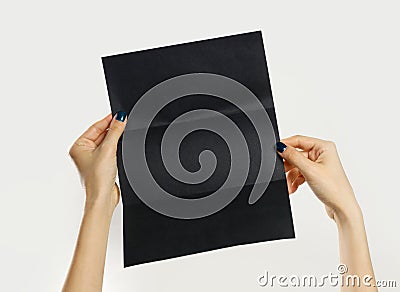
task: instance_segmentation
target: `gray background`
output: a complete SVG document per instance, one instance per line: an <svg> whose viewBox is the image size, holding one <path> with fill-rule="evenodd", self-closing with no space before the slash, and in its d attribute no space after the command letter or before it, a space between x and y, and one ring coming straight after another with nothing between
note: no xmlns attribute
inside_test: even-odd
<svg viewBox="0 0 400 292"><path fill-rule="evenodd" d="M106 4L99 1L69 1L62 4L55 1L8 2L1 5L0 14L1 53L0 58L1 134L0 287L0 291L56 291L60 289L70 262L81 218L84 196L75 168L67 155L69 146L88 125L110 112L100 56L261 29L263 33L281 137L298 133L335 140L345 167L364 212L373 262L378 279L393 279L399 281L400 245L398 210L399 201L398 180L398 156L399 94L400 43L398 38L400 23L398 1L245 1L240 4L230 1L165 1L158 4L153 2L113 1ZM324 209L307 187L302 187L291 199L297 239L265 243L222 250L124 269L122 263L121 205L117 208L112 222L103 291L264 291L255 281L266 269L274 274L321 275L336 271L338 256L336 227L326 216Z"/></svg>

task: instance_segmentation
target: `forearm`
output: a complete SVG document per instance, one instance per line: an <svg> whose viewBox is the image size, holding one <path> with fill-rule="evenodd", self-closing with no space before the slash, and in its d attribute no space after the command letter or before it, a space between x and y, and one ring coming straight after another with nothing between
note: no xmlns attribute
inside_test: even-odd
<svg viewBox="0 0 400 292"><path fill-rule="evenodd" d="M89 292L102 290L104 268L109 230L112 214L111 208L103 204L86 204L84 213L77 242L75 251L69 272L63 288L63 292L75 291L82 291Z"/></svg>
<svg viewBox="0 0 400 292"><path fill-rule="evenodd" d="M341 289L342 292L369 291L376 291L374 274L369 251L362 213L357 203L356 206L348 211L344 212L335 218L338 228L339 241L340 259L341 263L346 265L348 269L347 273L343 274L344 284ZM350 285L347 285L345 277L351 275L357 275L360 280L360 285L352 285L353 280L349 278ZM369 275L372 279L369 280L371 287L367 287L363 282L365 278L367 280Z"/></svg>

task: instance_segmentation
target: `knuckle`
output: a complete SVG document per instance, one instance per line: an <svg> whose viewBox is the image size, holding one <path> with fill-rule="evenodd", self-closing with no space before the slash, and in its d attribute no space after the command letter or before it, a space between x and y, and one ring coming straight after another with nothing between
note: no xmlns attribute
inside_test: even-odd
<svg viewBox="0 0 400 292"><path fill-rule="evenodd" d="M331 149L336 149L336 145L335 142L328 140L330 141L326 141L326 146Z"/></svg>
<svg viewBox="0 0 400 292"><path fill-rule="evenodd" d="M301 140L308 139L309 137L299 134L295 135L296 139L300 141Z"/></svg>
<svg viewBox="0 0 400 292"><path fill-rule="evenodd" d="M76 156L77 152L75 145L74 145L69 149L68 153L71 158L74 158Z"/></svg>
<svg viewBox="0 0 400 292"><path fill-rule="evenodd" d="M95 135L99 135L104 131L98 127L99 126L93 125L92 128L95 134Z"/></svg>
<svg viewBox="0 0 400 292"><path fill-rule="evenodd" d="M305 138L305 136L299 134L295 134L297 135L292 136L293 141L294 139L294 144L298 145L302 144L301 143Z"/></svg>
<svg viewBox="0 0 400 292"><path fill-rule="evenodd" d="M303 137L301 135L297 134L291 137L296 141L298 141Z"/></svg>

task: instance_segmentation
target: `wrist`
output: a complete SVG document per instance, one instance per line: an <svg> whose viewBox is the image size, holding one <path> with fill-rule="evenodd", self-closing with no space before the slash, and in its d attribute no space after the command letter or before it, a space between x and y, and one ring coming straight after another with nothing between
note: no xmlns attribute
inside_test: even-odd
<svg viewBox="0 0 400 292"><path fill-rule="evenodd" d="M353 226L363 225L363 218L362 211L358 203L355 201L354 203L346 205L345 207L341 208L338 209L334 211L334 218L333 218L337 225L339 229L343 228L347 226Z"/></svg>
<svg viewBox="0 0 400 292"><path fill-rule="evenodd" d="M84 211L86 213L97 213L107 217L112 217L115 208L115 204L112 203L110 199L104 198L93 198L93 196L91 196L87 195L87 198L85 202Z"/></svg>

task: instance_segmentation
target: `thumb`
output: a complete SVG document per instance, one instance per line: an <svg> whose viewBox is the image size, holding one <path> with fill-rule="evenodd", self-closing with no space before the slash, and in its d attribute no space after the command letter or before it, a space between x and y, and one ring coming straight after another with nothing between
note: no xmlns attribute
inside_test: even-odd
<svg viewBox="0 0 400 292"><path fill-rule="evenodd" d="M313 166L313 162L303 155L298 150L293 147L289 145L287 145L281 142L277 142L276 144L276 148L280 156L284 158L287 162L294 166L298 168L303 175L307 175L310 171Z"/></svg>
<svg viewBox="0 0 400 292"><path fill-rule="evenodd" d="M122 111L118 111L111 122L111 123L107 133L103 141L103 144L112 149L116 149L117 147L118 141L122 134L125 128L126 124L126 113Z"/></svg>

